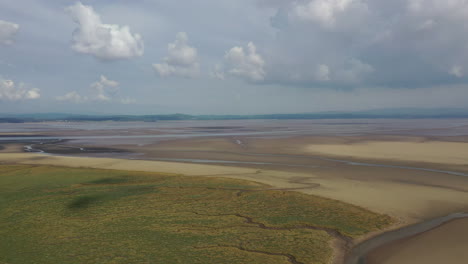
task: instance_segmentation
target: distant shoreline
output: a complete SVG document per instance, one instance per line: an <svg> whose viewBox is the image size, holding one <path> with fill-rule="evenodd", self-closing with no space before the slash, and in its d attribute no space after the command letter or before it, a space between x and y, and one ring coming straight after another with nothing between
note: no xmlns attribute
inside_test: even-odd
<svg viewBox="0 0 468 264"><path fill-rule="evenodd" d="M175 121L198 120L202 121L213 120L324 120L329 119L333 120L340 119L431 119L457 119L468 118L468 110L458 110L456 111L431 111L427 112L421 111L395 111L370 111L348 112L331 112L309 113L277 114L217 115L200 115L178 114L165 114L161 115L157 114L145 115L128 115L106 114L99 115L54 113L48 114L27 114L5 115L0 115L0 123L16 123L39 122L55 121L66 122L95 121L113 121L126 122L139 121L144 122Z"/></svg>

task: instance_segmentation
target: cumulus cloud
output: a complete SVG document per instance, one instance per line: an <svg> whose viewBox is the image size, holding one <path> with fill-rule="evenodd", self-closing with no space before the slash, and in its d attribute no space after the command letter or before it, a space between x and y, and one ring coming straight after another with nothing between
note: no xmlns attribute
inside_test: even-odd
<svg viewBox="0 0 468 264"><path fill-rule="evenodd" d="M17 84L12 80L2 79L0 77L0 100L16 101L19 100L31 100L40 98L40 90L36 88L27 89L25 84L21 83Z"/></svg>
<svg viewBox="0 0 468 264"><path fill-rule="evenodd" d="M211 72L210 73L210 77L215 79L224 80L225 78L225 72L224 72L222 64L216 64L213 68Z"/></svg>
<svg viewBox="0 0 468 264"><path fill-rule="evenodd" d="M110 80L105 76L101 74L100 79L100 80L93 83L92 83L90 87L96 92L95 99L101 101L109 101L118 94L120 90L118 81Z"/></svg>
<svg viewBox="0 0 468 264"><path fill-rule="evenodd" d="M328 66L329 65L321 64L317 67L315 74L315 78L319 81L329 81L330 79L330 70Z"/></svg>
<svg viewBox="0 0 468 264"><path fill-rule="evenodd" d="M265 77L265 82L271 83L292 84L310 87L370 87L427 87L452 83L454 80L447 75L453 75L463 81L468 67L468 27L463 26L468 23L468 1L426 0L399 0L395 1L375 0L295 0L275 1L257 0L264 7L273 10L270 21L277 34L274 42L265 47L268 52L268 73Z"/></svg>
<svg viewBox="0 0 468 264"><path fill-rule="evenodd" d="M61 101L65 101L77 103L84 102L88 100L88 98L82 96L75 91L72 91L62 96L58 96L57 95L56 100Z"/></svg>
<svg viewBox="0 0 468 264"><path fill-rule="evenodd" d="M461 66L455 65L457 66L453 66L450 70L449 73L450 74L456 77L460 78L464 76L463 69Z"/></svg>
<svg viewBox="0 0 468 264"><path fill-rule="evenodd" d="M265 66L265 62L261 55L257 54L256 46L252 42L248 42L246 50L241 46L236 46L230 49L225 55L225 59L228 70L227 71L229 74L243 78L252 81L261 81L265 79L266 72L264 68Z"/></svg>
<svg viewBox="0 0 468 264"><path fill-rule="evenodd" d="M84 96L75 91L72 91L62 96L57 96L56 100L76 103L80 103L92 101L111 102L116 102L124 104L131 104L136 102L136 100L129 98L122 98L120 95L120 84L116 81L108 79L105 75L101 75L99 80L95 82L90 85L91 91L90 96Z"/></svg>
<svg viewBox="0 0 468 264"><path fill-rule="evenodd" d="M139 34L133 34L128 26L123 26L112 24L103 24L100 17L91 6L84 5L78 1L76 4L67 8L67 10L71 15L75 23L79 26L73 33L73 40L72 49L80 53L92 55L101 60L108 60L127 59L135 57L142 56L144 52L144 46L142 38Z"/></svg>
<svg viewBox="0 0 468 264"><path fill-rule="evenodd" d="M14 23L2 20L0 20L0 44L2 44L9 45L14 43L14 39L19 29L19 25Z"/></svg>
<svg viewBox="0 0 468 264"><path fill-rule="evenodd" d="M24 98L27 99L36 99L40 98L40 90L37 88L33 88L31 89L26 91Z"/></svg>
<svg viewBox="0 0 468 264"><path fill-rule="evenodd" d="M164 58L164 62L157 64L153 64L153 68L160 76L164 77L172 75L180 76L185 77L195 77L199 75L200 71L200 65L198 61L197 49L193 47L188 44L188 37L187 33L183 32L179 32L176 36L176 40L172 43L168 43L168 56Z"/></svg>
<svg viewBox="0 0 468 264"><path fill-rule="evenodd" d="M290 76L290 81L301 83L301 84L310 83L318 87L324 84L328 86L331 84L340 85L340 86L344 85L348 86L357 84L362 82L368 74L372 74L375 70L373 66L354 58L355 59L349 59L337 64L332 65L322 64L318 64L311 70L313 71L305 72L294 71Z"/></svg>
<svg viewBox="0 0 468 264"><path fill-rule="evenodd" d="M353 6L359 6L360 9L367 9L367 4L359 0L314 0L306 2L299 2L294 4L293 11L292 13L300 19L308 21L313 21L319 23L323 26L329 27L334 26L338 16L344 13Z"/></svg>

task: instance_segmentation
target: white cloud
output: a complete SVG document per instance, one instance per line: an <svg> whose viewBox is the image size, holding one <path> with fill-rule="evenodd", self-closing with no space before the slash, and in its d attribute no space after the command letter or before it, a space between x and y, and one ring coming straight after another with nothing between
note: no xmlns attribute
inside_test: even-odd
<svg viewBox="0 0 468 264"><path fill-rule="evenodd" d="M351 7L352 4L359 4L363 8L367 9L366 4L359 0L311 0L313 1L306 2L296 3L293 9L293 14L297 16L299 19L307 21L313 21L321 24L321 25L329 27L334 25L337 19L337 17Z"/></svg>
<svg viewBox="0 0 468 264"><path fill-rule="evenodd" d="M95 100L104 101L109 101L114 97L120 92L119 84L117 81L109 80L106 76L102 75L101 75L99 81L92 83L90 87L96 92L96 94L94 98Z"/></svg>
<svg viewBox="0 0 468 264"><path fill-rule="evenodd" d="M311 84L312 87L320 87L324 84L331 85L355 85L361 83L367 76L375 71L374 67L358 59L349 59L344 61L335 63L331 65L325 64L319 64L315 66L310 70L306 72L296 71L289 71L291 74L285 78L290 81L303 84Z"/></svg>
<svg viewBox="0 0 468 264"><path fill-rule="evenodd" d="M276 26L279 15L284 21L276 29L278 33L274 43L268 44L268 82L286 83L314 87L338 87L375 86L395 87L402 86L429 86L446 82L448 73L458 77L467 75L468 63L468 50L466 44L468 40L468 27L464 26L468 23L468 0L407 0L403 1L367 0L290 0L288 1L263 1L268 8L272 7L277 11L273 18L272 26ZM316 66L321 64L327 65L329 69L329 80L326 86L320 85L320 70ZM366 61L353 61L348 58L358 58Z"/></svg>
<svg viewBox="0 0 468 264"><path fill-rule="evenodd" d="M88 100L88 98L82 96L75 91L72 91L62 96L58 96L55 98L59 101L67 101L77 103L83 102Z"/></svg>
<svg viewBox="0 0 468 264"><path fill-rule="evenodd" d="M144 51L144 46L142 38L139 34L131 34L129 26L121 26L113 24L106 24L102 23L100 16L95 12L91 6L84 5L78 1L76 4L67 8L73 19L79 26L73 33L73 41L72 48L77 52L92 55L99 59L104 60L129 59L135 57L142 56Z"/></svg>
<svg viewBox="0 0 468 264"><path fill-rule="evenodd" d="M0 78L0 100L16 101L19 100L29 99L31 100L40 98L40 90L36 88L32 88L30 89L26 88L24 84L22 83L21 83L17 85L13 80L9 80L3 79Z"/></svg>
<svg viewBox="0 0 468 264"><path fill-rule="evenodd" d="M216 64L213 69L210 73L210 77L214 78L215 79L224 80L225 78L225 74L223 68L224 67L220 64Z"/></svg>
<svg viewBox="0 0 468 264"><path fill-rule="evenodd" d="M315 78L320 81L329 81L330 79L330 70L328 66L324 64L322 64L318 66L316 71L315 74Z"/></svg>
<svg viewBox="0 0 468 264"><path fill-rule="evenodd" d="M188 35L184 32L179 32L176 36L176 40L172 43L168 44L168 56L164 58L163 62L159 64L153 64L153 67L158 74L163 77L173 75L185 77L195 77L199 75L200 71L200 65L198 61L197 49L189 45L188 44Z"/></svg>
<svg viewBox="0 0 468 264"><path fill-rule="evenodd" d="M116 81L108 79L105 75L101 75L99 80L95 82L90 85L92 92L90 96L81 96L78 92L74 91L68 93L62 96L57 96L56 100L60 101L64 101L76 103L80 103L92 101L111 102L118 102L124 104L131 104L136 102L136 100L131 98L122 98L120 95L120 84Z"/></svg>
<svg viewBox="0 0 468 264"><path fill-rule="evenodd" d="M40 94L40 90L37 88L33 88L27 91L26 92L26 93L24 97L26 99L39 99L41 95Z"/></svg>
<svg viewBox="0 0 468 264"><path fill-rule="evenodd" d="M461 66L455 65L457 66L454 66L450 69L449 74L450 74L459 78L463 77L464 76L463 69Z"/></svg>
<svg viewBox="0 0 468 264"><path fill-rule="evenodd" d="M450 32L454 29L456 31L461 30L455 28L467 22L468 12L468 2L464 0L411 0L407 3L405 15L413 23L420 24L416 27L419 29L430 29L439 24L443 26L444 24L450 26Z"/></svg>
<svg viewBox="0 0 468 264"><path fill-rule="evenodd" d="M258 54L256 50L256 46L251 42L249 42L245 51L243 47L237 46L230 49L225 55L225 60L228 67L228 73L232 75L240 77L252 81L261 81L265 79L266 73L264 69L265 65L265 62L262 57Z"/></svg>
<svg viewBox="0 0 468 264"><path fill-rule="evenodd" d="M17 24L2 20L0 20L0 44L2 44L9 45L14 43L14 38L16 35L19 29L19 25Z"/></svg>

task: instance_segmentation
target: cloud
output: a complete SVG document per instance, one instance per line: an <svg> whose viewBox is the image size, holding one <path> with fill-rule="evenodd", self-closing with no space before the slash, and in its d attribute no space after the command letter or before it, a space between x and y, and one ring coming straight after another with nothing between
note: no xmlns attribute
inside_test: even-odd
<svg viewBox="0 0 468 264"><path fill-rule="evenodd" d="M452 1L440 0L399 0L395 1L375 0L294 0L276 1L256 0L261 3L260 7L270 11L271 26L276 32L274 41L263 41L268 60L268 73L265 77L265 83L322 88L333 87L351 89L359 87L431 87L463 82L468 68L468 27L463 26L468 23L468 2L456 0ZM326 65L328 69L328 79L325 84L322 80L326 79L325 66L318 70L317 65Z"/></svg>
<svg viewBox="0 0 468 264"><path fill-rule="evenodd" d="M314 67L312 71L306 72L295 71L293 70L287 72L292 72L289 77L280 76L280 78L287 78L288 81L295 82L302 84L306 84L308 83L317 87L325 86L329 88L330 84L349 87L351 85L356 85L361 83L367 76L375 71L374 67L358 59L353 58L333 65L319 64Z"/></svg>
<svg viewBox="0 0 468 264"><path fill-rule="evenodd" d="M104 101L109 101L114 97L120 92L119 84L117 81L109 80L106 76L102 75L101 75L99 81L92 83L90 87L96 92L96 94L94 98L95 100Z"/></svg>
<svg viewBox="0 0 468 264"><path fill-rule="evenodd" d="M19 29L19 25L17 24L2 20L0 20L0 44L2 44L9 45L14 43L14 39Z"/></svg>
<svg viewBox="0 0 468 264"><path fill-rule="evenodd" d="M246 79L252 81L261 81L265 79L266 72L264 68L265 66L265 62L262 57L262 56L258 54L256 50L256 46L251 42L248 42L246 51L242 46L236 46L230 49L225 55L225 61L228 69L227 72L232 75Z"/></svg>
<svg viewBox="0 0 468 264"><path fill-rule="evenodd" d="M103 24L100 17L91 6L84 5L79 1L76 4L67 8L67 10L71 15L75 23L78 23L78 28L73 32L72 41L72 49L79 53L88 54L92 55L101 60L108 60L129 59L135 57L142 56L144 52L144 46L142 38L139 34L132 34L128 26L121 26L113 24Z"/></svg>
<svg viewBox="0 0 468 264"><path fill-rule="evenodd" d="M56 100L61 101L65 101L77 103L88 101L88 98L82 96L75 91L72 91L62 96L58 96L57 95Z"/></svg>
<svg viewBox="0 0 468 264"><path fill-rule="evenodd" d="M449 74L450 74L459 78L463 77L464 76L463 69L461 66L455 65L457 66L454 66L450 69Z"/></svg>
<svg viewBox="0 0 468 264"><path fill-rule="evenodd" d="M359 5L359 8L366 10L368 6L360 0L312 0L312 1L296 3L294 5L292 14L296 16L301 20L310 21L316 22L326 27L330 27L334 26L338 16L342 15L344 13L354 5Z"/></svg>
<svg viewBox="0 0 468 264"><path fill-rule="evenodd" d="M468 11L468 7L466 1L460 0L409 0L406 5L406 9L410 11L410 12L414 14L435 15L445 14L450 11L454 16L466 15Z"/></svg>
<svg viewBox="0 0 468 264"><path fill-rule="evenodd" d="M328 66L329 65L321 64L317 67L317 69L315 73L315 78L319 81L329 81L330 79L330 70Z"/></svg>
<svg viewBox="0 0 468 264"><path fill-rule="evenodd" d="M197 49L189 45L188 44L188 37L187 33L183 32L179 32L176 36L176 40L172 43L168 43L168 56L164 58L163 62L159 64L153 64L154 70L162 77L166 77L172 75L180 76L185 77L197 77L200 73L200 65L198 61Z"/></svg>
<svg viewBox="0 0 468 264"><path fill-rule="evenodd" d="M0 100L16 101L19 100L31 100L40 98L40 90L36 88L29 89L25 87L25 84L21 83L17 85L13 80L0 79Z"/></svg>
<svg viewBox="0 0 468 264"><path fill-rule="evenodd" d="M120 84L116 81L108 79L105 75L101 75L99 80L95 82L90 85L91 91L91 96L81 96L77 91L72 91L62 96L57 96L56 100L76 103L80 103L93 101L110 102L116 102L124 104L132 104L136 102L136 100L131 98L122 98L120 95Z"/></svg>
<svg viewBox="0 0 468 264"><path fill-rule="evenodd" d="M224 80L225 80L225 73L223 69L223 65L221 64L216 64L210 73L210 77L215 79Z"/></svg>

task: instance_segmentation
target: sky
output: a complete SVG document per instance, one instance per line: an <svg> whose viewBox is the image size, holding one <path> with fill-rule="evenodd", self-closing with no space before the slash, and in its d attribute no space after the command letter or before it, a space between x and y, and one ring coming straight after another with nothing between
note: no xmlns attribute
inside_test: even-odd
<svg viewBox="0 0 468 264"><path fill-rule="evenodd" d="M388 108L467 108L468 93L468 0L208 0L186 1L160 0L95 0L91 1L45 0L0 0L0 113L42 113L46 112L110 114L252 114L366 110Z"/></svg>

